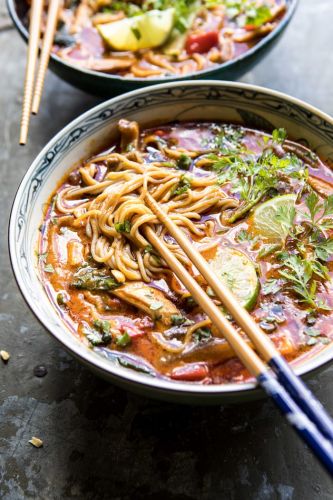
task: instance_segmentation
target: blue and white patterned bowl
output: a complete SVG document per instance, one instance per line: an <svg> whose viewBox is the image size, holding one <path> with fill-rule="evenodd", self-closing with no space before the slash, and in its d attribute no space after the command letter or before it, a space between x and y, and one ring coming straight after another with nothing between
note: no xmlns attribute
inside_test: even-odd
<svg viewBox="0 0 333 500"><path fill-rule="evenodd" d="M182 83L163 84L135 91L101 104L81 116L68 125L49 142L27 171L18 190L12 209L9 233L9 246L13 270L22 293L30 308L45 327L63 346L83 363L107 379L125 388L151 396L181 402L206 403L222 403L239 401L259 397L262 393L253 383L214 385L199 385L162 380L124 368L84 346L68 329L48 299L39 277L35 253L39 226L43 216L43 206L68 169L78 161L87 157L112 140L116 133L118 119L123 118L139 121L143 125L153 125L178 120L218 120L238 123L254 128L270 130L281 127L287 128L289 137L308 145L333 167L333 119L313 107L293 98L277 92L246 84L210 81L190 81ZM308 374L326 365L333 357L333 344L328 346L315 356L294 365L298 374Z"/></svg>

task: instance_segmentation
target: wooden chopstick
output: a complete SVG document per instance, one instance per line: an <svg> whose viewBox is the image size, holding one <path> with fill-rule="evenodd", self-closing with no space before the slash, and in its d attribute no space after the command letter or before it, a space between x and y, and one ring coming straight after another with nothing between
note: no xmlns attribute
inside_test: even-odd
<svg viewBox="0 0 333 500"><path fill-rule="evenodd" d="M21 122L20 137L19 141L21 145L25 145L27 140L30 118L32 102L34 80L35 76L35 71L38 53L43 5L43 0L32 0L29 28L29 34L28 49L26 69L22 113Z"/></svg>
<svg viewBox="0 0 333 500"><path fill-rule="evenodd" d="M308 416L318 427L323 435L333 442L333 421L322 405L314 396L303 381L295 374L284 358L277 350L274 345L248 312L241 306L236 298L232 293L212 271L208 263L194 247L184 233L161 208L151 195L147 194L145 198L146 204L165 226L191 261L199 271L213 290L216 295L231 314L235 320L247 335L253 343L255 347L272 369L281 383L288 391L298 404Z"/></svg>
<svg viewBox="0 0 333 500"><path fill-rule="evenodd" d="M303 439L307 443L329 472L333 475L333 449L332 442L320 428L295 401L287 384L285 385L271 373L258 356L250 347L229 321L225 317L219 309L168 248L164 242L158 237L150 227L146 227L145 232L147 238L160 254L194 298L214 323L218 330L227 340L237 356L241 359L246 367L256 378L258 382L272 399L286 417L289 422ZM178 241L178 232L182 232L148 193L145 197L147 204L160 221L166 225L174 238ZM187 248L192 247L193 252L197 252L185 235ZM326 413L320 403L316 410ZM306 388L309 395L313 398L311 392ZM303 382L294 375L303 385ZM332 420L329 425L332 429ZM331 418L326 414L329 420Z"/></svg>
<svg viewBox="0 0 333 500"><path fill-rule="evenodd" d="M220 332L226 339L236 354L243 362L245 366L249 369L250 373L256 377L266 369L265 365L258 356L253 356L254 352L245 340L240 336L232 325L220 311L214 302L204 292L201 287L192 277L174 255L170 252L166 246L156 235L151 228L147 227L145 232L150 242L159 252L196 301L203 309Z"/></svg>
<svg viewBox="0 0 333 500"><path fill-rule="evenodd" d="M50 55L52 47L57 24L59 9L61 4L61 0L51 0L49 5L47 18L47 22L44 36L39 65L38 71L36 79L35 88L32 106L32 113L37 115L39 108L40 103L45 77L46 71L48 66Z"/></svg>

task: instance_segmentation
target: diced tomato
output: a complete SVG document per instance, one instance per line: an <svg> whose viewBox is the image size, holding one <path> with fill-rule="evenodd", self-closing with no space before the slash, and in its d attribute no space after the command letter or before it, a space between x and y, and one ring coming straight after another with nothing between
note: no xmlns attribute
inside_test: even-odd
<svg viewBox="0 0 333 500"><path fill-rule="evenodd" d="M175 380L194 381L198 381L202 380L208 376L209 372L208 367L206 363L191 363L186 365L179 367L173 369L171 373L170 377Z"/></svg>
<svg viewBox="0 0 333 500"><path fill-rule="evenodd" d="M247 31L252 31L258 28L256 26L251 24L248 24L244 26L244 29Z"/></svg>
<svg viewBox="0 0 333 500"><path fill-rule="evenodd" d="M218 45L219 41L219 36L218 31L211 31L209 32L189 35L186 41L185 47L188 54L199 53L206 53L213 47Z"/></svg>
<svg viewBox="0 0 333 500"><path fill-rule="evenodd" d="M144 335L144 331L143 331L134 325L133 323L125 321L120 321L119 324L119 329L121 333L123 333L127 332L129 336L133 339L141 336Z"/></svg>

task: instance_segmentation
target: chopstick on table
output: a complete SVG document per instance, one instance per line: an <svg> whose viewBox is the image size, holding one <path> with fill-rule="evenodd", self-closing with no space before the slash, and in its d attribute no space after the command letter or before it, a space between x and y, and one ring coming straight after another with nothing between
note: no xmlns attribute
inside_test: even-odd
<svg viewBox="0 0 333 500"><path fill-rule="evenodd" d="M26 68L24 88L24 92L20 134L20 145L26 145L30 119L35 72L38 55L39 42L40 38L41 21L43 8L43 0L32 0L31 10L30 14L28 47Z"/></svg>
<svg viewBox="0 0 333 500"><path fill-rule="evenodd" d="M54 38L55 33L57 25L58 15L59 9L61 4L61 0L50 0L48 11L46 27L45 32L43 39L43 43L41 53L39 66L37 75L36 79L35 88L32 106L32 113L37 114L38 112L44 83L46 71L48 66L49 60Z"/></svg>
<svg viewBox="0 0 333 500"><path fill-rule="evenodd" d="M53 42L57 22L60 3L61 0L51 0L49 6L46 27L43 39L40 62L35 85L35 77L40 39L41 31L41 24L44 2L44 0L32 0L30 16L28 48L25 79L20 134L19 141L21 145L25 145L27 141L31 112L35 114L38 112L40 100L42 93L45 77Z"/></svg>
<svg viewBox="0 0 333 500"><path fill-rule="evenodd" d="M148 192L145 196L145 203L164 225L208 283L237 322L252 341L258 351L276 374L275 376L232 325L194 279L163 242L149 226L145 230L146 236L194 298L228 342L241 361L280 409L290 423L309 446L333 476L333 424L332 420L320 403L315 398L300 378L296 376L290 367L245 309L241 306L228 288L212 273L208 263L195 248L183 232L162 209Z"/></svg>

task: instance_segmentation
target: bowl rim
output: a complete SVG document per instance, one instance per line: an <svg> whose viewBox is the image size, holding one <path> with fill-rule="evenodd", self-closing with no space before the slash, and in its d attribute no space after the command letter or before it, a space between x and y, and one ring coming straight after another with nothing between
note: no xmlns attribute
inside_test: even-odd
<svg viewBox="0 0 333 500"><path fill-rule="evenodd" d="M276 28L251 48L236 58L218 65L213 68L209 68L199 71L190 73L176 77L172 76L163 76L163 81L170 82L184 81L200 77L207 78L211 77L217 72L221 70L227 69L239 63L242 63L253 55L258 52L267 44L275 38L286 28L294 14L300 0L287 0L290 4L286 13ZM135 85L136 83L150 85L160 84L162 79L155 78L151 79L145 78L126 78L115 74L111 74L104 72L100 72L74 65L61 58L55 54L51 53L51 59L60 65L64 65L67 69L71 69L80 73L106 80L130 83ZM18 14L16 9L15 0L6 0L7 8L11 18L15 26L25 41L27 42L29 35Z"/></svg>
<svg viewBox="0 0 333 500"><path fill-rule="evenodd" d="M209 80L191 80L193 81L166 83L135 90L107 100L93 107L76 118L59 131L43 148L31 164L21 180L15 195L11 210L8 229L8 243L10 260L14 276L21 293L30 309L45 329L73 355L85 363L106 376L115 380L119 379L126 383L130 383L153 390L181 396L186 395L206 397L229 395L239 396L257 392L258 388L256 381L241 383L234 383L205 385L188 383L150 377L116 365L95 353L85 346L77 339L76 349L71 345L74 337L73 335L66 335L49 325L49 319L40 314L37 302L30 296L29 291L21 277L21 264L16 251L15 234L20 200L30 181L30 177L45 155L58 141L90 116L127 98L170 88L212 86L258 92L278 98L301 107L324 120L333 127L333 118L310 104L281 92L250 84L234 82ZM294 369L297 375L308 375L329 363L333 358L333 344L330 344L304 363L295 366Z"/></svg>

